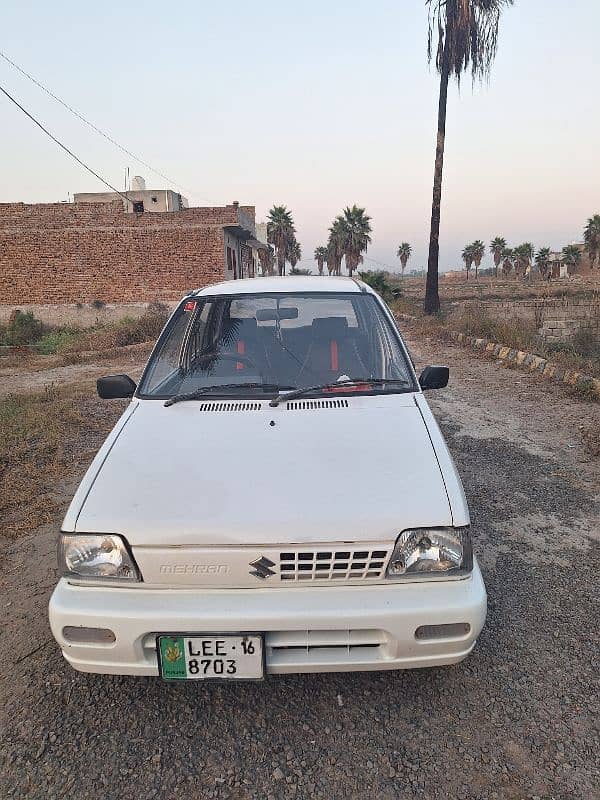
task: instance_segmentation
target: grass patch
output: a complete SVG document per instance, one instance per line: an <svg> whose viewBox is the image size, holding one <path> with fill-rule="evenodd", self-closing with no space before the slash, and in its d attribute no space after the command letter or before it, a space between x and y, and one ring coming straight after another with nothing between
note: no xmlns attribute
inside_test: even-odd
<svg viewBox="0 0 600 800"><path fill-rule="evenodd" d="M81 332L77 330L67 329L60 329L47 332L36 343L36 351L42 355L52 355L63 352L73 346L81 336Z"/></svg>
<svg viewBox="0 0 600 800"><path fill-rule="evenodd" d="M89 388L70 386L59 388L51 386L41 392L24 395L15 395L0 399L0 515L3 520L2 535L11 538L33 531L41 525L54 520L61 504L57 498L56 482L73 474L75 468L81 469L109 431L122 408L122 404L105 404L90 395Z"/></svg>

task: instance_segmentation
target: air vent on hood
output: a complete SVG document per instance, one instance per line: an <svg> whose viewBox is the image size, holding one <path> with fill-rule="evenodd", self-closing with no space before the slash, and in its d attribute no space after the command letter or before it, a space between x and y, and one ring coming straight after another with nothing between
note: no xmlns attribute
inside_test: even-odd
<svg viewBox="0 0 600 800"><path fill-rule="evenodd" d="M255 402L206 402L201 404L199 410L202 412L236 412L261 411L261 403Z"/></svg>
<svg viewBox="0 0 600 800"><path fill-rule="evenodd" d="M343 399L334 399L330 400L313 400L291 401L287 403L287 410L304 410L321 409L344 408L348 407L349 404L347 400Z"/></svg>

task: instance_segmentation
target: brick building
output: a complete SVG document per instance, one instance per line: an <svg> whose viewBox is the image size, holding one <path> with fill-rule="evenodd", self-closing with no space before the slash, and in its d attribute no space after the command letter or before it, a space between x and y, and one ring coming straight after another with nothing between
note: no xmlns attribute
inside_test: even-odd
<svg viewBox="0 0 600 800"><path fill-rule="evenodd" d="M10 308L42 305L87 304L97 301L119 304L177 300L188 290L220 280L256 275L259 250L267 246L256 239L255 208L234 203L223 207L200 207L153 213L132 213L125 210L121 200L107 202L89 202L42 204L0 203L0 313Z"/></svg>

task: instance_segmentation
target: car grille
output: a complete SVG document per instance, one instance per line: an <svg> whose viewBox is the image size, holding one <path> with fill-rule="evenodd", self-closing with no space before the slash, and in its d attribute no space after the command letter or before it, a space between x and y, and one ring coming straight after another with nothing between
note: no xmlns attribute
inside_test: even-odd
<svg viewBox="0 0 600 800"><path fill-rule="evenodd" d="M389 553L388 549L347 548L334 549L326 548L316 550L288 550L280 552L279 571L281 581L342 581L380 578L384 575Z"/></svg>
<svg viewBox="0 0 600 800"><path fill-rule="evenodd" d="M285 667L308 668L317 665L324 666L328 665L337 666L347 663L373 665L390 658L391 639L385 631L376 629L344 629L342 630L314 630L270 631L265 634L266 661L269 668Z"/></svg>
<svg viewBox="0 0 600 800"><path fill-rule="evenodd" d="M266 646L272 650L302 650L307 651L326 648L339 648L348 651L355 647L375 648L387 643L388 637L384 631L375 629L341 629L339 630L304 630L282 631L270 631L266 633Z"/></svg>

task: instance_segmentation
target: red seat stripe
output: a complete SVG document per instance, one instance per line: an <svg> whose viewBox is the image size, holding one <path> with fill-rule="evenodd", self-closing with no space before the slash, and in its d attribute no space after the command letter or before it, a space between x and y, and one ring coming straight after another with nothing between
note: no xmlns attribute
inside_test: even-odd
<svg viewBox="0 0 600 800"><path fill-rule="evenodd" d="M338 345L336 341L332 340L330 343L331 368L332 371L337 371L339 367Z"/></svg>
<svg viewBox="0 0 600 800"><path fill-rule="evenodd" d="M240 340L237 343L237 353L241 355L245 355L245 345L244 341ZM244 364L240 362L236 362L236 370L240 370L244 369Z"/></svg>

